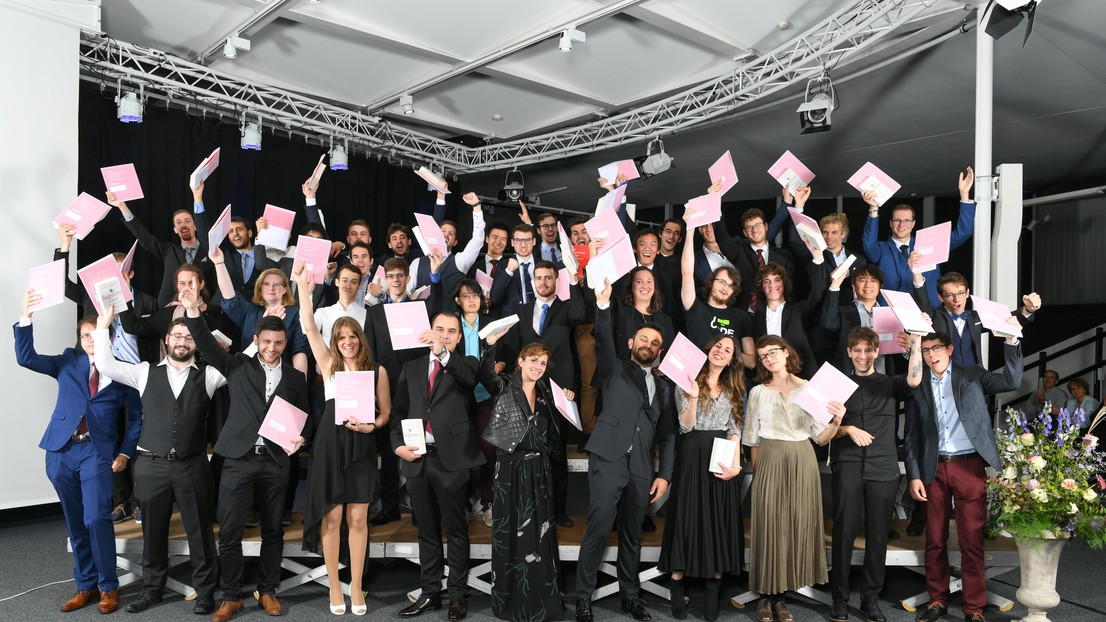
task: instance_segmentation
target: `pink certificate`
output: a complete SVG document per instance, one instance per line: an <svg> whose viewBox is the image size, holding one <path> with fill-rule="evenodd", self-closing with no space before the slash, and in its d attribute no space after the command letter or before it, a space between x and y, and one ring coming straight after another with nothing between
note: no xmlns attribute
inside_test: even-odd
<svg viewBox="0 0 1106 622"><path fill-rule="evenodd" d="M429 190L446 194L450 193L444 180L425 167L420 167L415 173L429 184Z"/></svg>
<svg viewBox="0 0 1106 622"><path fill-rule="evenodd" d="M267 204L263 215L267 222L267 228L258 231L256 243L270 248L274 248L286 251L295 219L295 212L272 205Z"/></svg>
<svg viewBox="0 0 1106 622"><path fill-rule="evenodd" d="M383 305L393 350L400 350L429 347L419 341L419 337L430 328L425 301L413 301L401 303L390 303Z"/></svg>
<svg viewBox="0 0 1106 622"><path fill-rule="evenodd" d="M708 171L711 184L721 180L722 186L719 195L724 194L738 183L738 177L732 159L731 153L728 149L716 162L709 167Z"/></svg>
<svg viewBox="0 0 1106 622"><path fill-rule="evenodd" d="M122 274L130 273L133 269L134 256L137 248L137 239L132 245L132 246L125 257L123 262L120 267Z"/></svg>
<svg viewBox="0 0 1106 622"><path fill-rule="evenodd" d="M932 333L934 329L931 322L927 322L923 316L921 311L911 294L887 289L882 289L881 293L892 309L905 331L914 334L926 335Z"/></svg>
<svg viewBox="0 0 1106 622"><path fill-rule="evenodd" d="M308 416L306 412L296 407L279 396L275 396L258 431L260 436L277 444L287 452L291 452L295 447L295 440L300 437Z"/></svg>
<svg viewBox="0 0 1106 622"><path fill-rule="evenodd" d="M326 154L320 155L320 157L316 166L307 182L309 188L313 190L317 190L322 176L326 168L324 161Z"/></svg>
<svg viewBox="0 0 1106 622"><path fill-rule="evenodd" d="M721 219L722 215L721 210L721 201L722 193L709 193L692 199L687 202L686 206L693 211L686 222L686 227L696 227L717 222Z"/></svg>
<svg viewBox="0 0 1106 622"><path fill-rule="evenodd" d="M227 236L229 232L231 224L231 206L229 203L210 229L208 235L208 244L209 252L213 249L218 248Z"/></svg>
<svg viewBox="0 0 1106 622"><path fill-rule="evenodd" d="M789 151L788 150L776 161L768 171L769 174L792 193L799 187L809 185L815 176L810 170Z"/></svg>
<svg viewBox="0 0 1106 622"><path fill-rule="evenodd" d="M821 232L818 222L793 208L787 207L789 213L798 233L803 240L811 242L819 251L826 250L827 246Z"/></svg>
<svg viewBox="0 0 1106 622"><path fill-rule="evenodd" d="M334 383L335 414L334 425L344 425L347 421L355 420L360 423L375 423L375 399L376 379L375 372L369 371L355 371L351 372L336 372Z"/></svg>
<svg viewBox="0 0 1106 622"><path fill-rule="evenodd" d="M811 380L797 391L794 398L794 402L823 424L828 424L833 418L827 409L829 402L836 401L843 404L857 390L858 385L844 374L829 363L824 363Z"/></svg>
<svg viewBox="0 0 1106 622"><path fill-rule="evenodd" d="M899 190L901 186L895 181L871 162L866 162L847 182L859 191L871 190L875 192L877 204L881 206Z"/></svg>
<svg viewBox="0 0 1106 622"><path fill-rule="evenodd" d="M558 278L556 290L556 297L563 301L568 301L571 295L570 290L571 285L569 272L567 268L561 268L558 273Z"/></svg>
<svg viewBox="0 0 1106 622"><path fill-rule="evenodd" d="M937 225L917 230L913 250L923 255L924 264L913 267L913 273L922 273L936 269L936 266L949 260L952 222L945 222Z"/></svg>
<svg viewBox="0 0 1106 622"><path fill-rule="evenodd" d="M602 212L585 223L585 227L592 240L603 239L604 244L600 252L600 256L624 239L628 239L628 235L618 215L617 210L609 209Z"/></svg>
<svg viewBox="0 0 1106 622"><path fill-rule="evenodd" d="M624 184L609 192L601 198L597 206L596 215L598 215L605 211L612 209L617 211L621 205L626 192L627 186Z"/></svg>
<svg viewBox="0 0 1106 622"><path fill-rule="evenodd" d="M86 193L81 193L73 202L68 205L62 213L52 221L55 228L63 224L75 224L74 236L81 241L93 228L111 209L110 205Z"/></svg>
<svg viewBox="0 0 1106 622"><path fill-rule="evenodd" d="M983 326L997 336L1002 337L1012 336L1022 338L1022 327L1017 321L1011 322L1011 309L1003 303L991 301L983 297L971 295L973 308L978 315Z"/></svg>
<svg viewBox="0 0 1106 622"><path fill-rule="evenodd" d="M686 392L689 392L692 382L688 376L696 377L707 360L707 355L682 333L678 333L672 343L662 361L659 368L664 374Z"/></svg>
<svg viewBox="0 0 1106 622"><path fill-rule="evenodd" d="M573 250L570 238L564 229L560 221L558 221L557 226L558 228L560 248L562 253L562 261L570 273L579 274L579 264Z"/></svg>
<svg viewBox="0 0 1106 622"><path fill-rule="evenodd" d="M907 351L897 342L897 335L904 330L902 324L890 307L874 307L873 312L873 329L879 337L879 347L881 355L888 354L902 353Z"/></svg>
<svg viewBox="0 0 1106 622"><path fill-rule="evenodd" d="M218 168L220 159L220 148L216 148L208 157L204 159L194 172L190 176L189 184L193 190L198 189L199 185L207 180L214 171Z"/></svg>
<svg viewBox="0 0 1106 622"><path fill-rule="evenodd" d="M29 307L28 311L33 312L63 303L65 299L65 259L60 259L53 262L29 269L28 288L43 297L40 302Z"/></svg>
<svg viewBox="0 0 1106 622"><path fill-rule="evenodd" d="M550 385L555 406L560 413L571 423L578 429L582 431L582 425L578 409L574 401L569 400L565 394L563 388L550 378Z"/></svg>
<svg viewBox="0 0 1106 622"><path fill-rule="evenodd" d="M620 173L626 181L638 179L640 175L633 160L623 160L621 161L613 162L598 169L599 177L606 179L609 184L613 185L617 183L617 178Z"/></svg>
<svg viewBox="0 0 1106 622"><path fill-rule="evenodd" d="M295 260L297 264L302 261L305 265L305 269L311 274L315 283L319 284L323 283L329 260L331 245L329 240L300 235L297 241L296 256Z"/></svg>
<svg viewBox="0 0 1106 622"><path fill-rule="evenodd" d="M372 281L382 286L384 285L385 277L385 273L383 265L379 265L373 276Z"/></svg>
<svg viewBox="0 0 1106 622"><path fill-rule="evenodd" d="M126 311L127 307L126 303L132 301L132 294L123 277L118 263L113 255L108 255L77 271L81 282L93 303L99 315L103 315L106 306L113 306L116 314Z"/></svg>
<svg viewBox="0 0 1106 622"><path fill-rule="evenodd" d="M480 286L484 290L485 296L489 293L493 285L494 281L492 277L482 270L478 269L475 274L475 279Z"/></svg>
<svg viewBox="0 0 1106 622"><path fill-rule="evenodd" d="M608 280L613 284L620 278L631 271L636 265L631 242L629 237L625 237L612 248L604 247L605 251L601 255L591 258L586 268L588 284L593 290L602 291L605 286L604 280Z"/></svg>
<svg viewBox="0 0 1106 622"><path fill-rule="evenodd" d="M437 251L444 257L448 255L448 250L445 243L444 236L438 224L431 215L415 213L415 217L418 231L417 238L421 235L421 240L419 241L425 256L429 256L432 251Z"/></svg>
<svg viewBox="0 0 1106 622"><path fill-rule="evenodd" d="M107 190L114 193L117 201L127 201L145 198L142 191L133 163L122 165L100 168Z"/></svg>

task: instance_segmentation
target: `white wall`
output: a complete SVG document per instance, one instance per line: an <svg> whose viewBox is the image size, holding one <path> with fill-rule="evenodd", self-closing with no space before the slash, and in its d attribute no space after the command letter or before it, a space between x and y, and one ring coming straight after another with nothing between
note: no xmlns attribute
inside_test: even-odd
<svg viewBox="0 0 1106 622"><path fill-rule="evenodd" d="M17 322L29 268L48 262L58 242L50 221L76 196L78 143L78 62L79 23L92 30L99 30L99 2L83 0L0 0L0 24L4 24L4 36L0 40L4 87L0 89L0 184L5 196L0 205L5 225L0 251L6 269L0 277L0 319L12 323ZM37 446L51 414L57 393L55 380L19 367L15 362L12 330L6 327L0 333L0 427L3 437L0 452L0 509L29 506L58 500L45 474L43 451ZM39 312L34 318L37 350L51 355L75 344L75 305L68 303Z"/></svg>

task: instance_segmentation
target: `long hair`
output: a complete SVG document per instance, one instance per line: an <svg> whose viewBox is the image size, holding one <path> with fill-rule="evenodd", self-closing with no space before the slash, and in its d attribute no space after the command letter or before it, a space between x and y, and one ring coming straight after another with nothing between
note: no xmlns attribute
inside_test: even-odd
<svg viewBox="0 0 1106 622"><path fill-rule="evenodd" d="M343 329L349 329L360 343L356 359L357 371L371 371L375 369L367 339L360 323L350 316L343 316L336 320L332 327L329 347L331 355L330 363L324 371L324 377L330 377L339 371L347 371L343 357L339 350L338 342Z"/></svg>
<svg viewBox="0 0 1106 622"><path fill-rule="evenodd" d="M288 277L282 270L275 268L270 268L262 272L258 276L255 282L252 302L260 307L264 308L267 304L262 294L264 279L271 275L277 275L280 277L285 290L280 302L282 306L291 306L295 301L290 291Z"/></svg>
<svg viewBox="0 0 1106 622"><path fill-rule="evenodd" d="M649 303L646 311L649 316L661 311L663 304L663 298L660 289L660 284L653 272L644 266L638 266L631 270L627 279L627 284L623 293L623 303L630 308L634 308L633 282L637 275L643 271L649 275L653 280L654 284L654 291Z"/></svg>
<svg viewBox="0 0 1106 622"><path fill-rule="evenodd" d="M792 293L792 283L790 278L785 269L779 264L773 262L769 262L758 271L756 278L756 292L760 295L764 295L764 281L769 275L778 276L781 280L784 290L783 295L784 301L790 301Z"/></svg>
<svg viewBox="0 0 1106 622"><path fill-rule="evenodd" d="M758 351L764 348L773 347L781 347L788 356L785 370L792 375L796 375L801 371L802 363L799 356L792 346L784 339L775 335L765 335L756 340L755 349ZM756 378L758 383L765 384L771 382L773 375L764 365L758 353L756 357Z"/></svg>
<svg viewBox="0 0 1106 622"><path fill-rule="evenodd" d="M740 363L741 352L737 341L729 335L717 335L706 344L703 349L708 354L713 347L724 339L728 339L734 344L733 359L721 372L719 378L719 385L722 389L722 396L729 400L731 408L731 417L736 427L741 430L743 414L743 402L745 390L744 368ZM699 390L699 401L703 406L704 410L709 412L714 406L714 399L706 382L710 374L709 364L703 366L696 379Z"/></svg>

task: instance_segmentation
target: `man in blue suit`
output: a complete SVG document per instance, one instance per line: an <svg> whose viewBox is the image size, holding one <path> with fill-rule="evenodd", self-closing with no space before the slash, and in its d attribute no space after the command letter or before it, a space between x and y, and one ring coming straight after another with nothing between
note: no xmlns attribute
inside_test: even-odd
<svg viewBox="0 0 1106 622"><path fill-rule="evenodd" d="M74 577L78 592L60 608L64 612L75 610L98 600L100 613L111 613L118 608L118 584L114 531L111 519L112 473L123 470L134 453L141 428L141 403L137 391L100 375L92 363L94 349L92 335L96 327L96 317L86 317L77 324L80 349L67 348L60 355L46 356L35 352L30 307L42 300L40 295L29 289L24 296L21 318L14 330L17 363L23 367L56 378L58 385L57 402L40 445L46 452L46 472L57 492L65 516L74 555ZM128 413L124 439L117 439L117 412L124 407Z"/></svg>
<svg viewBox="0 0 1106 622"><path fill-rule="evenodd" d="M863 235L863 250L869 261L878 265L884 274L883 289L911 293L913 272L907 262L914 249L915 239L913 232L915 224L915 209L905 204L896 205L892 210L890 223L892 236L885 240L877 240L879 208L874 192L866 189L861 196L869 206L868 218L865 224ZM960 198L960 208L959 217L950 237L950 251L958 248L970 239L973 233L976 204L970 197L969 193L974 182L974 172L969 166L964 174L960 172L958 182ZM936 307L941 304L935 284L941 275L939 267L924 273L927 290L932 306Z"/></svg>

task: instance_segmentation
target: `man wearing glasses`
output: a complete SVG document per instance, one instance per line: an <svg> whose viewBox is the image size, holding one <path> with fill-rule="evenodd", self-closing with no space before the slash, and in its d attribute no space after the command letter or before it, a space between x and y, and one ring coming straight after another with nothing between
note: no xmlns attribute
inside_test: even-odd
<svg viewBox="0 0 1106 622"><path fill-rule="evenodd" d="M864 190L861 197L869 206L868 216L863 233L863 250L869 261L878 265L884 274L883 288L896 291L909 292L912 279L912 272L908 262L914 247L915 212L911 206L904 204L896 205L892 210L890 222L891 238L877 241L878 229L879 205L874 191ZM966 172L959 174L958 184L960 199L959 217L950 237L950 251L958 248L970 239L973 233L976 203L968 197L974 181L974 172L968 166ZM940 302L935 284L940 275L939 266L925 273L927 293L932 306L936 307Z"/></svg>
<svg viewBox="0 0 1106 622"><path fill-rule="evenodd" d="M538 223L538 227L542 241L540 251L541 259L554 263L558 270L563 267L563 261L560 246L559 237L558 222L553 214L549 213L544 213L539 216Z"/></svg>
<svg viewBox="0 0 1106 622"><path fill-rule="evenodd" d="M948 613L950 568L947 546L949 523L954 503L962 571L964 617L970 622L984 622L983 609L987 599L983 549L983 537L987 516L986 479L985 467L989 466L1000 472L1002 468L986 396L1015 389L1020 386L1023 370L1023 358L1019 339L1007 337L1004 347L1005 366L1001 373L991 372L980 365L959 366L952 361L956 347L948 333L936 332L922 337L920 353L928 369L914 393L915 408L908 410L904 447L904 463L911 496L926 507L925 574L930 603L917 617L918 621L933 622ZM1007 320L1016 326L1016 318Z"/></svg>
<svg viewBox="0 0 1106 622"><path fill-rule="evenodd" d="M755 207L745 211L742 216L743 230L746 244L737 243L747 261L739 262L738 267L741 272L741 282L749 285L757 283L757 274L768 262L775 263L783 268L794 283L795 281L794 263L789 252L769 243L769 226L763 212ZM764 301L751 285L742 298L748 297L748 309L752 314ZM779 231L773 223L772 231Z"/></svg>
<svg viewBox="0 0 1106 622"><path fill-rule="evenodd" d="M511 241L516 254L501 277L496 278L490 294L491 306L498 317L506 317L514 314L518 306L534 300L533 280L535 263L534 250L536 239L532 226L521 222L513 228Z"/></svg>

